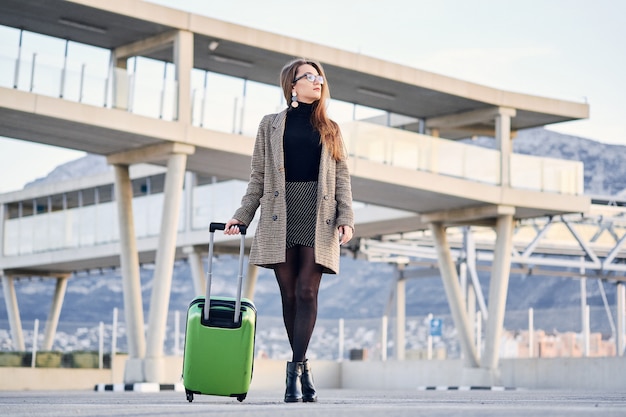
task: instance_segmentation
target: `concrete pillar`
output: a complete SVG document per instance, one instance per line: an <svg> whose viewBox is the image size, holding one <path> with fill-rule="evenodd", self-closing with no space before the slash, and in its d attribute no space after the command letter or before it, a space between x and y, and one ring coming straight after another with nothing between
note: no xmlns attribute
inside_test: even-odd
<svg viewBox="0 0 626 417"><path fill-rule="evenodd" d="M624 352L626 344L625 342L626 334L626 293L625 286L624 282L618 282L616 290L617 306L617 356L624 356Z"/></svg>
<svg viewBox="0 0 626 417"><path fill-rule="evenodd" d="M175 258L176 244L184 177L187 157L186 153L175 153L169 156L164 189L164 204L157 250L148 323L147 346L144 367L146 382L162 382L163 354L163 348L171 288L173 266Z"/></svg>
<svg viewBox="0 0 626 417"><path fill-rule="evenodd" d="M124 379L125 383L142 382L144 378L141 360L145 353L144 319L139 268L139 260L135 232L132 205L133 194L128 165L116 165L114 166L115 180L115 196L117 204L120 242L120 264L122 276L125 318L127 333L128 351L129 357L126 364Z"/></svg>
<svg viewBox="0 0 626 417"><path fill-rule="evenodd" d="M174 42L174 52L175 76L177 83L178 98L177 102L178 108L178 121L187 124L191 124L191 73L193 68L194 54L193 48L194 36L192 32L182 30L177 32Z"/></svg>
<svg viewBox="0 0 626 417"><path fill-rule="evenodd" d="M398 274L396 284L396 319L395 342L395 352L396 360L405 360L405 347L406 341L405 337L406 319L406 293L405 289L406 285L406 280L404 276L404 265L397 265Z"/></svg>
<svg viewBox="0 0 626 417"><path fill-rule="evenodd" d="M591 333L590 318L590 314L589 305L585 305L583 320L583 357L589 357L589 352L591 347L589 342Z"/></svg>
<svg viewBox="0 0 626 417"><path fill-rule="evenodd" d="M581 331L583 339L583 357L589 357L590 339L590 325L588 313L589 305L588 307L587 300L586 283L585 268L581 266L580 270L581 276L580 282L581 312ZM581 263L584 262L584 258L581 256Z"/></svg>
<svg viewBox="0 0 626 417"><path fill-rule="evenodd" d="M465 367L478 368L479 364L474 344L464 299L448 243L445 228L443 224L438 222L431 222L429 225L432 233L437 253L439 266L444 287L454 322L459 335L461 348L464 355Z"/></svg>
<svg viewBox="0 0 626 417"><path fill-rule="evenodd" d="M245 283L243 294L243 297L248 299L252 301L254 300L255 288L258 276L258 267L255 265L249 263L248 266Z"/></svg>
<svg viewBox="0 0 626 417"><path fill-rule="evenodd" d="M500 185L507 187L510 186L510 156L512 152L511 131L511 118L516 115L516 110L509 108L499 108L495 119L496 147L500 152Z"/></svg>
<svg viewBox="0 0 626 417"><path fill-rule="evenodd" d="M53 299L46 324L45 331L44 341L42 349L45 350L52 350L53 343L57 328L60 314L67 286L69 275L57 277L57 280Z"/></svg>
<svg viewBox="0 0 626 417"><path fill-rule="evenodd" d="M381 341L380 339L381 347L381 361L387 361L388 335L388 315L383 315L381 322Z"/></svg>
<svg viewBox="0 0 626 417"><path fill-rule="evenodd" d="M463 235L463 243L466 255L466 267L471 283L468 287L468 291L472 291L467 295L468 299L468 312L472 311L476 312L476 304L477 302L483 318L486 320L488 319L488 314L479 279L476 266L476 246L470 227L465 227ZM470 301L474 304L469 306ZM470 322L474 323L471 319Z"/></svg>
<svg viewBox="0 0 626 417"><path fill-rule="evenodd" d="M513 217L511 214L498 215L496 223L496 238L490 283L490 288L488 302L488 316L486 333L484 354L482 358L482 367L492 371L496 370L498 366L500 341L503 330L503 325L509 279L512 244L513 228L514 230Z"/></svg>
<svg viewBox="0 0 626 417"><path fill-rule="evenodd" d="M193 208L194 201L193 196L194 190L197 184L197 174L190 172L185 172L184 189L184 199L185 203L184 206L185 210L184 217L184 228L185 232L191 232L193 229L193 218L194 206Z"/></svg>
<svg viewBox="0 0 626 417"><path fill-rule="evenodd" d="M580 297L581 319L581 333L584 329L585 313L585 307L587 304L586 278L587 277L583 276L582 276L580 280ZM584 268L581 268L581 273L585 274L584 273Z"/></svg>
<svg viewBox="0 0 626 417"><path fill-rule="evenodd" d="M482 348L483 344L482 339L482 315L481 311L476 311L474 324L475 326L475 331L474 335L475 339L475 347L477 354L477 358L480 360L482 353Z"/></svg>
<svg viewBox="0 0 626 417"><path fill-rule="evenodd" d="M528 350L528 357L533 359L534 355L535 340L534 337L534 309L529 307L528 312L528 345L529 343Z"/></svg>
<svg viewBox="0 0 626 417"><path fill-rule="evenodd" d="M12 339L13 349L19 351L25 351L25 344L17 299L14 284L14 278L9 276L5 276L3 272L0 269L0 274L2 278L3 293L8 316Z"/></svg>
<svg viewBox="0 0 626 417"><path fill-rule="evenodd" d="M206 294L206 285L205 272L200 253L194 248L194 247L191 246L183 248L183 252L187 255L187 257L190 267L192 279L194 286L194 292L195 296L200 296Z"/></svg>
<svg viewBox="0 0 626 417"><path fill-rule="evenodd" d="M0 204L0 258L4 257L4 253L5 231L5 222L7 219L7 214L6 205L4 204Z"/></svg>
<svg viewBox="0 0 626 417"><path fill-rule="evenodd" d="M460 266L460 274L462 278L465 274L465 279L467 283L465 292L468 321L470 326L470 330L473 344L476 345L476 290L473 285L471 281L467 281L467 264L463 262Z"/></svg>
<svg viewBox="0 0 626 417"><path fill-rule="evenodd" d="M467 265L466 261L462 261L458 266L457 268L457 272L459 279L459 283L462 293L462 294L466 296L468 290L467 273ZM466 307L468 307L468 312L469 310L469 306L467 306L467 297L466 299Z"/></svg>

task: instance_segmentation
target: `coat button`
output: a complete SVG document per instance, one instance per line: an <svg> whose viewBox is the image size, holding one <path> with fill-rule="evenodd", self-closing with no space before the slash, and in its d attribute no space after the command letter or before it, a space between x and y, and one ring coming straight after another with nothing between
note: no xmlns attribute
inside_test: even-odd
<svg viewBox="0 0 626 417"><path fill-rule="evenodd" d="M331 220L329 219L327 219L326 222L327 225L330 225L331 224Z"/></svg>
<svg viewBox="0 0 626 417"><path fill-rule="evenodd" d="M323 199L326 200L328 200L328 195L324 195Z"/></svg>
<svg viewBox="0 0 626 417"><path fill-rule="evenodd" d="M278 217L277 215L273 215L272 218L273 221L275 221L279 218Z"/></svg>
<svg viewBox="0 0 626 417"><path fill-rule="evenodd" d="M274 194L275 197L278 197L279 196L279 192L277 191L275 191Z"/></svg>

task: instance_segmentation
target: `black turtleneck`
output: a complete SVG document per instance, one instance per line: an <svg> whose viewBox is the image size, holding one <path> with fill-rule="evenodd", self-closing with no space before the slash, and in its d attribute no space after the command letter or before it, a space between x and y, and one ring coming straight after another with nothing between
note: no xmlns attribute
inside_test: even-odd
<svg viewBox="0 0 626 417"><path fill-rule="evenodd" d="M290 107L287 113L283 140L284 144L285 176L286 181L291 182L317 181L318 177L321 149L320 136L318 131L312 126L311 119L313 104L299 103L297 108Z"/></svg>

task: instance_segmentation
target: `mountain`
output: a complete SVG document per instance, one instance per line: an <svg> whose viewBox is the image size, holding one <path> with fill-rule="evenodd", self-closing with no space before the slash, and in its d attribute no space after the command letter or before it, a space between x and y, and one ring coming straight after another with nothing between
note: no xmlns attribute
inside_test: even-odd
<svg viewBox="0 0 626 417"><path fill-rule="evenodd" d="M37 185L45 183L51 183L63 181L75 178L99 174L112 170L112 166L108 165L106 161L106 157L98 155L88 154L83 157L60 165L53 169L49 174L44 177L36 179L26 184L24 188L28 188Z"/></svg>

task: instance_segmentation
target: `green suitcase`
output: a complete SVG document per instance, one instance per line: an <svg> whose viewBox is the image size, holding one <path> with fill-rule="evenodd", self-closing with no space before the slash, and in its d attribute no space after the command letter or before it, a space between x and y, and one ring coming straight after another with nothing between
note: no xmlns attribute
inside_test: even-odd
<svg viewBox="0 0 626 417"><path fill-rule="evenodd" d="M213 244L214 230L223 230L224 223L211 223L206 296L197 297L190 303L187 314L183 363L183 383L188 401L192 402L195 394L203 394L236 397L240 402L245 399L251 382L253 367L256 326L256 310L252 301L240 297L243 278L243 268L245 227L241 227L241 238L237 297L210 297L212 270ZM210 309L206 309L206 299L210 300Z"/></svg>

